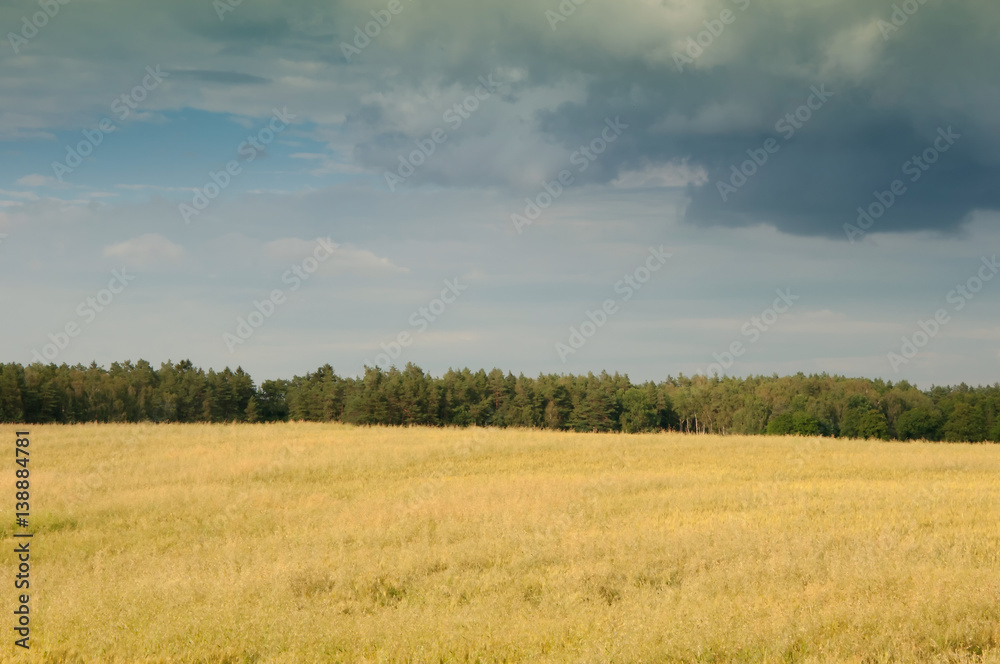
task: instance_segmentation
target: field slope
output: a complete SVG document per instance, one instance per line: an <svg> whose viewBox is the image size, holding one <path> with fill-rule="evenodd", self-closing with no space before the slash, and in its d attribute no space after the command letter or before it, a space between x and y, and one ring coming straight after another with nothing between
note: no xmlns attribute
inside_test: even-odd
<svg viewBox="0 0 1000 664"><path fill-rule="evenodd" d="M393 662L1000 662L1000 446L890 443L823 439L557 433L519 430L358 428L333 424L135 425L32 426L33 648L18 661ZM12 542L13 488L3 503L5 541ZM12 661L11 613L7 610L1 658ZM4 584L15 577L13 555L3 556ZM13 451L3 472L14 486ZM13 448L14 427L0 429Z"/></svg>

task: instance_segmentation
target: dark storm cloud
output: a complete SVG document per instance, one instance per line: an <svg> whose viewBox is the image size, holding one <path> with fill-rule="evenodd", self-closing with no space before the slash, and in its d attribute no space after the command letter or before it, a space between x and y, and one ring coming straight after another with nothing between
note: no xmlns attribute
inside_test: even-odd
<svg viewBox="0 0 1000 664"><path fill-rule="evenodd" d="M705 226L767 223L791 234L843 236L843 225L899 178L907 187L872 230L956 230L973 210L1000 208L999 43L1000 3L945 0L842 0L817 4L788 0L666 0L659 2L585 3L554 29L544 14L559 4L521 0L469 4L455 0L409 3L347 64L340 45L373 20L382 3L261 0L241 3L222 17L204 0L182 0L158 7L155 32L119 28L110 40L120 52L158 42L155 61L174 67L175 76L208 84L241 85L274 84L307 115L310 107L344 121L330 133L348 137L338 149L375 174L397 167L400 153L441 123L442 112L471 89L478 77L501 68L513 76L503 92L460 131L449 133L448 145L410 180L444 186L535 187L524 174L562 167L565 156L597 136L606 118L621 117L630 129L576 181L602 185L629 171L682 161L707 173L706 182L689 188L688 222ZM722 199L718 182L731 182L732 170L772 137L782 146L745 184ZM681 72L674 55L724 9L737 17ZM915 183L902 170L906 162L932 145L940 127L962 135ZM825 86L834 93L791 138L785 139L775 123L804 104L814 86ZM137 25L135 11L125 2L79 15L97 25ZM189 52L211 55L227 62L182 65ZM45 34L56 48L60 30L75 44L68 20ZM317 100L313 89L332 82L337 92ZM890 22L903 6L914 9L898 27ZM175 44L173 62L163 44ZM243 100L236 88L233 103Z"/></svg>
<svg viewBox="0 0 1000 664"><path fill-rule="evenodd" d="M603 116L620 114L631 119L634 129L588 175L595 180L611 180L620 170L683 158L707 170L708 183L688 189L693 202L686 213L689 222L704 225L746 225L767 222L790 234L845 236L843 225L857 220L857 208L878 200L893 201L872 227L872 231L955 230L975 209L1000 208L1000 169L995 152L1000 134L995 117L982 103L983 96L996 96L998 47L981 25L997 23L998 7L927 6L898 31L877 32L874 58L851 76L830 66L824 73L824 55L816 45L824 40L760 27L756 44L746 44L745 57L707 70L620 73L618 77L600 76L590 85L586 101L539 114L540 128L572 149ZM777 125L784 117L800 108L815 88L825 85L834 94L829 100L799 116L808 118L788 137L789 124ZM720 183L744 182L733 170L752 157L770 137L779 148L763 165L749 164L744 171L756 172L734 191L720 192ZM961 136L947 143L947 153L933 148L940 130ZM885 196L895 179L906 188L901 195ZM783 67L781 53L793 53L797 68ZM636 86L643 90L641 102L633 102ZM923 155L935 163L922 164Z"/></svg>
<svg viewBox="0 0 1000 664"><path fill-rule="evenodd" d="M580 179L606 184L627 170L684 160L707 171L708 182L691 189L687 220L698 225L742 225L769 223L788 233L845 237L843 225L856 220L858 206L867 206L899 179L906 190L872 226L872 231L956 230L974 209L1000 208L1000 164L997 159L1000 129L990 103L1000 101L996 68L1000 52L994 33L1000 19L1000 5L910 0L916 11L897 27L890 22L899 4L846 2L817 7L778 2L754 2L706 51L697 65L680 72L670 56L653 63L641 50L594 38L573 16L554 38L527 39L523 29L483 40L478 48L461 45L481 32L460 37L447 64L431 48L413 44L401 71L419 82L431 62L446 79L462 80L478 67L506 65L527 71L518 89L555 85L581 75L586 81L586 98L537 111L531 119L544 138L572 151L592 140L605 118L621 116L631 127ZM781 146L738 191L723 197L718 185L770 137ZM408 144L396 127L376 132L356 152L362 162L374 167L392 167L393 151L379 148ZM776 123L802 107L815 87L834 92L788 137ZM469 184L467 177L497 177L493 171L469 168L445 173L427 168L422 175L441 184ZM911 162L932 147L940 129L961 136L925 170ZM706 19L719 11L705 2ZM684 43L665 34L664 43Z"/></svg>

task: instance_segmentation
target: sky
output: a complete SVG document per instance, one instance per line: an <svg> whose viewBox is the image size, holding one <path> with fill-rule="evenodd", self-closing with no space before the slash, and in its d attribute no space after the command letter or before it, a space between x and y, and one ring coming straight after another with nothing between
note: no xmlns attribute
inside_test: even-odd
<svg viewBox="0 0 1000 664"><path fill-rule="evenodd" d="M1000 237L1000 4L985 0L561 0L382 0L318 2L314 0L7 0L0 10L0 264L0 361L70 363L188 360L206 368L241 367L260 380L303 374L329 362L341 376L411 362L437 375L451 367L498 368L518 374L622 372L639 381L702 373L736 376L826 372L930 385L996 383L1000 376L1000 280L996 261Z"/></svg>

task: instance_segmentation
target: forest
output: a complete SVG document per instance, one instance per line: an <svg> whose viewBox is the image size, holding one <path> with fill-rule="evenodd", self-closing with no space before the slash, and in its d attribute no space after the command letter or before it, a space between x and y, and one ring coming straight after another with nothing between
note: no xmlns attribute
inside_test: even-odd
<svg viewBox="0 0 1000 664"><path fill-rule="evenodd" d="M921 390L908 383L827 375L753 376L742 378L670 375L661 382L632 383L626 374L517 376L498 370L450 370L438 378L409 363L402 369L366 368L363 377L339 377L330 365L289 380L265 380L258 386L242 368L206 371L186 360L154 367L142 360L98 366L0 364L0 421L11 423L155 422L222 422L337 421L362 425L393 425L526 427L562 430L635 433L665 430L717 434L792 434L881 439L963 442L1000 442L1000 383L985 387L955 386Z"/></svg>

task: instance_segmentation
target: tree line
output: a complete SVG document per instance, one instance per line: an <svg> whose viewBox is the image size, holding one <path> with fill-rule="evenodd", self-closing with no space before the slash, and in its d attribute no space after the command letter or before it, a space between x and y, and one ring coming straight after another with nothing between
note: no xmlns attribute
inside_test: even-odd
<svg viewBox="0 0 1000 664"><path fill-rule="evenodd" d="M500 371L450 370L438 378L409 363L402 369L367 368L361 377L339 377L329 365L289 380L266 380L258 386L242 368L204 371L188 361L162 363L158 370L143 361L112 364L108 369L95 365L0 364L0 422L17 423L150 422L221 422L336 421L365 425L399 425L528 427L578 431L627 432L671 431L732 434L792 434L887 439L968 442L1000 442L1000 383L985 387L955 386L921 390L907 383L826 375L752 376L745 378L668 376L663 382L632 383L626 374L517 376Z"/></svg>

